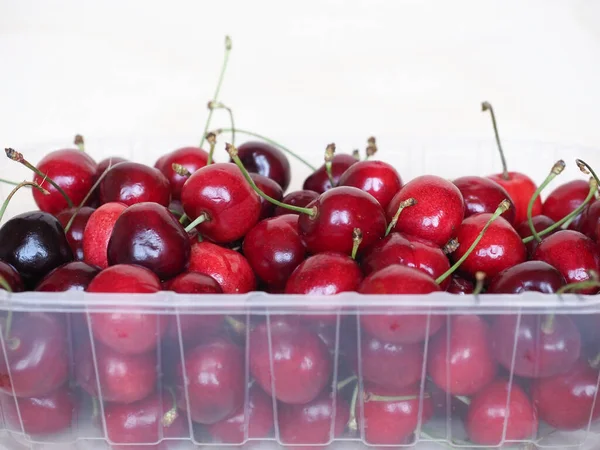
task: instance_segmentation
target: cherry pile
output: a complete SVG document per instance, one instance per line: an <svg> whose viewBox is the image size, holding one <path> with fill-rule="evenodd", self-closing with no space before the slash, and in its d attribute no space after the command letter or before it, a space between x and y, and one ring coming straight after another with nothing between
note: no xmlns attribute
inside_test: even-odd
<svg viewBox="0 0 600 450"><path fill-rule="evenodd" d="M401 295L452 294L485 296L533 291L553 295L571 292L592 296L600 291L600 202L596 201L598 181L591 167L577 159L578 167L593 178L561 184L541 201L540 192L563 171L565 163L559 160L539 187L524 173L505 170L487 177L468 175L451 181L430 173L405 181L391 164L374 159L378 143L370 137L365 158L326 146L324 163L305 180L302 190L287 192L292 175L286 148L267 139L235 145L220 141L221 132L206 133L208 148L186 147L163 154L152 167L115 156L97 163L84 149L82 136L75 138L79 148L51 151L35 166L15 149L6 149L7 157L34 170L33 181L18 183L0 211L0 218L16 190L30 188L38 209L9 218L0 229L0 287L18 297L22 291L110 293L111 305L97 310L82 304L77 312L4 311L1 318L0 404L5 427L41 440L65 432L82 439L78 424L89 423L117 449L140 448L166 449L179 440L241 444L250 439L276 439L287 448L327 443L345 435L373 445L405 445L420 439L448 439L455 443L494 446L509 441L533 442L543 438L541 423L559 431L584 430L600 415L600 402L596 402L600 362L600 316L556 314L428 314L402 311ZM226 296L218 314L187 311L158 312L135 305L159 290L182 294L196 306L219 303L220 295L259 292L307 296L306 304L291 315L229 309ZM320 305L319 299L344 292L372 295L398 295L398 305L376 310ZM465 431L459 440L430 425L449 416L460 419ZM226 148L230 162L213 162L214 150ZM484 101L482 110L490 112L498 136L492 106ZM213 101L210 110L225 106Z"/></svg>

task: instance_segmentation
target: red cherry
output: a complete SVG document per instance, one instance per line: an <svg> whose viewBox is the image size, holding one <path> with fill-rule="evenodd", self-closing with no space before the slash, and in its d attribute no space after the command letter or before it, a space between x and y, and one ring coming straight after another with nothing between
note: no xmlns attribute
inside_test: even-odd
<svg viewBox="0 0 600 450"><path fill-rule="evenodd" d="M327 384L332 372L332 364L327 346L317 335L298 324L278 319L267 323L258 324L249 336L250 354L250 370L257 383L270 395L285 403L296 404L304 404L312 401L319 395Z"/></svg>
<svg viewBox="0 0 600 450"><path fill-rule="evenodd" d="M57 268L52 271L42 279L35 289L37 291L53 292L76 291L85 291L92 280L99 272L98 268L79 261L75 261L64 265Z"/></svg>
<svg viewBox="0 0 600 450"><path fill-rule="evenodd" d="M451 294L466 295L474 293L474 286L472 282L458 275L453 275L450 280L450 282L446 291Z"/></svg>
<svg viewBox="0 0 600 450"><path fill-rule="evenodd" d="M260 190L275 200L281 201L283 197L283 191L280 185L271 179L255 173L251 173L250 176ZM274 216L275 205L261 197L260 198L261 207L259 221Z"/></svg>
<svg viewBox="0 0 600 450"><path fill-rule="evenodd" d="M358 160L353 156L348 154L338 153L333 156L331 171L335 186L332 186L324 164L305 179L303 186L303 190L311 190L321 194L334 187L339 185L339 180L342 175L349 167L358 162Z"/></svg>
<svg viewBox="0 0 600 450"><path fill-rule="evenodd" d="M300 190L291 192L285 195L281 201L286 204L294 206L302 207L306 206L314 200L318 198L320 194L314 191L308 190ZM289 214L301 214L298 212L292 211L283 207L277 206L274 212L274 216Z"/></svg>
<svg viewBox="0 0 600 450"><path fill-rule="evenodd" d="M274 181L281 187L283 191L287 190L291 177L291 171L289 162L285 154L275 147L264 142L254 141L243 143L238 148L238 155L246 168L251 173L256 173Z"/></svg>
<svg viewBox="0 0 600 450"><path fill-rule="evenodd" d="M445 391L452 395L469 396L476 393L489 383L493 381L497 372L497 365L492 355L489 325L481 317L474 315L457 315L451 317L449 327L446 331L438 333L432 340L429 347L427 371L432 381Z"/></svg>
<svg viewBox="0 0 600 450"><path fill-rule="evenodd" d="M542 261L527 261L504 270L494 277L487 290L488 293L494 293L517 294L528 291L536 291L550 294L554 293L565 284L565 280L559 271L550 265Z"/></svg>
<svg viewBox="0 0 600 450"><path fill-rule="evenodd" d="M578 230L593 240L597 242L598 240L598 230L600 223L600 202L594 202L583 210Z"/></svg>
<svg viewBox="0 0 600 450"><path fill-rule="evenodd" d="M441 246L446 244L450 238L454 236L463 219L465 212L465 207L462 195L457 187L450 182L437 176L425 175L416 178L407 183L393 198L387 207L387 217L389 221L395 215L401 202L414 197L416 204L403 210L394 229L396 231L416 236Z"/></svg>
<svg viewBox="0 0 600 450"><path fill-rule="evenodd" d="M190 261L188 271L202 273L211 277L217 281L225 294L240 294L250 292L256 290L256 279L251 267L245 257L237 252L205 241L192 243Z"/></svg>
<svg viewBox="0 0 600 450"><path fill-rule="evenodd" d="M342 175L339 180L339 186L352 186L360 189L372 195L381 205L385 210L392 199L402 186L402 181L400 175L393 166L381 161L360 161L348 168Z"/></svg>
<svg viewBox="0 0 600 450"><path fill-rule="evenodd" d="M456 179L453 183L460 191L463 197L465 206L465 218L480 213L494 213L499 204L505 199L509 199L510 207L500 215L512 225L516 224L516 215L512 199L507 191L501 186L490 178L479 177L475 176L466 176Z"/></svg>
<svg viewBox="0 0 600 450"><path fill-rule="evenodd" d="M244 403L245 385L244 354L241 349L232 343L222 339L218 338L186 351L184 365L180 363L177 368L178 380L177 378L178 406L186 412L190 407L189 413L193 421L208 425L216 423L232 415Z"/></svg>
<svg viewBox="0 0 600 450"><path fill-rule="evenodd" d="M471 400L465 425L469 437L475 444L492 446L499 445L506 440L525 440L533 437L537 434L538 421L536 412L524 391L518 385L513 383L512 388L506 381L498 380L486 386ZM506 430L504 435L505 423L506 421Z"/></svg>
<svg viewBox="0 0 600 450"><path fill-rule="evenodd" d="M193 220L205 216L205 220L196 227L201 234L218 243L225 243L234 241L244 236L258 221L261 209L259 198L235 164L227 163L216 163L202 168L193 173L182 188L181 199L185 211L188 217Z"/></svg>
<svg viewBox="0 0 600 450"><path fill-rule="evenodd" d="M115 223L120 215L126 208L125 204L112 202L102 205L92 213L85 227L83 237L83 252L84 256L83 260L88 264L97 266L103 269L108 267L108 259L107 252L108 244Z"/></svg>
<svg viewBox="0 0 600 450"><path fill-rule="evenodd" d="M361 324L366 332L379 339L386 342L402 344L407 343L415 343L423 341L428 337L436 333L443 326L444 318L440 315L430 315L429 328L427 331L428 315L414 315L402 314L401 308L394 308L398 312L375 315L361 315ZM373 273L364 279L358 291L363 294L425 294L440 291L439 287L431 277L417 269L395 264Z"/></svg>
<svg viewBox="0 0 600 450"><path fill-rule="evenodd" d="M538 233L555 224L555 221L544 215L538 215L531 218L534 228ZM533 235L532 234L528 220L524 221L514 228L522 238L527 238ZM538 242L534 239L525 244L529 255L533 255L538 244ZM542 239L561 230L558 228L542 236Z"/></svg>
<svg viewBox="0 0 600 450"><path fill-rule="evenodd" d="M104 344L124 354L140 354L155 349L159 341L166 331L167 319L156 314L138 312L125 305L112 305L111 312L91 314L92 329L95 338ZM147 269L139 266L120 264L103 270L94 278L88 287L88 292L119 293L155 293L161 289L160 282L156 275ZM140 296L133 296L130 301L134 301Z"/></svg>
<svg viewBox="0 0 600 450"><path fill-rule="evenodd" d="M575 210L582 204L588 195L590 188L588 181L584 180L573 180L559 186L549 194L543 204L542 214L547 216L556 222ZM582 214L579 214L571 223L569 228L574 230L578 229Z"/></svg>
<svg viewBox="0 0 600 450"><path fill-rule="evenodd" d="M168 180L170 185L171 193L173 199L180 199L182 188L188 177L180 175L171 167L175 163L180 165L190 172L193 173L200 168L206 166L208 157L208 153L197 147L184 147L175 150L163 156L155 163L154 167L162 172L162 173Z"/></svg>
<svg viewBox="0 0 600 450"><path fill-rule="evenodd" d="M88 221L95 209L93 208L83 206L77 213L68 231L65 233L70 247L76 260L80 261L84 259L83 246L83 241L84 231ZM66 227L76 209L77 208L71 208L62 211L56 215L56 217L64 228Z"/></svg>
<svg viewBox="0 0 600 450"><path fill-rule="evenodd" d="M488 177L505 189L513 203L514 207L515 218L512 223L518 224L527 220L527 212L529 201L537 189L537 187L533 180L526 175L519 172L507 172L508 179L502 174L495 174ZM539 195L534 202L532 210L532 216L542 215L542 202Z"/></svg>
<svg viewBox="0 0 600 450"><path fill-rule="evenodd" d="M9 286L12 292L20 292L24 290L24 285L20 275L10 264L0 261L0 275ZM0 289L5 289L1 283L0 285Z"/></svg>
<svg viewBox="0 0 600 450"><path fill-rule="evenodd" d="M96 178L100 177L106 170L109 166L113 166L121 162L127 162L128 160L122 157L117 156L113 156L104 159L99 162L98 161L96 172Z"/></svg>
<svg viewBox="0 0 600 450"><path fill-rule="evenodd" d="M99 187L100 195L100 202L103 204L110 202L119 202L128 206L142 202L153 202L158 203L166 207L169 205L171 195L170 190L169 182L165 176L157 169L139 163L131 162L124 162L110 171L101 182Z"/></svg>

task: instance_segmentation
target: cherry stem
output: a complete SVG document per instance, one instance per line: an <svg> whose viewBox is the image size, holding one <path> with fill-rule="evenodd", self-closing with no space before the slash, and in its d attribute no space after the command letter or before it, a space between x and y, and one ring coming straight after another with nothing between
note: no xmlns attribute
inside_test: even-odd
<svg viewBox="0 0 600 450"><path fill-rule="evenodd" d="M367 160L377 152L378 148L376 144L376 138L372 136L373 137L369 137L367 141L366 154L365 160Z"/></svg>
<svg viewBox="0 0 600 450"><path fill-rule="evenodd" d="M359 385L357 384L354 389L351 400L350 407L350 414L348 424L348 428L352 431L356 432L358 429L358 424L356 415L357 403L359 391Z"/></svg>
<svg viewBox="0 0 600 450"><path fill-rule="evenodd" d="M36 183L34 182L24 181L18 184L17 184L15 188L9 193L0 210L0 224L4 214L12 198L16 193L19 189L25 186L30 186L40 191L43 195L48 195L49 193L48 191Z"/></svg>
<svg viewBox="0 0 600 450"><path fill-rule="evenodd" d="M453 238L448 241L441 250L447 255L452 253L458 249L460 245L457 239Z"/></svg>
<svg viewBox="0 0 600 450"><path fill-rule="evenodd" d="M438 284L441 284L444 280L457 270L460 266L474 250L477 246L483 237L488 228L499 216L510 208L510 202L506 199L501 202L496 210L492 216L483 228L475 240L460 259L443 274L434 281Z"/></svg>
<svg viewBox="0 0 600 450"><path fill-rule="evenodd" d="M549 314L547 315L546 315L540 327L542 332L547 335L554 333L555 329L555 315L553 314Z"/></svg>
<svg viewBox="0 0 600 450"><path fill-rule="evenodd" d="M600 281L596 280L585 280L587 281L574 282L561 287L555 293L559 295L572 291L577 291L596 287L600 287Z"/></svg>
<svg viewBox="0 0 600 450"><path fill-rule="evenodd" d="M360 153L358 149L354 149L352 152L352 156L357 160L360 160Z"/></svg>
<svg viewBox="0 0 600 450"><path fill-rule="evenodd" d="M549 174L544 181L536 190L530 199L528 205L527 212L527 216L528 224L533 236L538 243L542 240L534 226L532 218L532 214L533 208L535 201L540 195L543 190L555 177L561 174L565 167L565 162L562 160L558 160L554 165L551 170Z"/></svg>
<svg viewBox="0 0 600 450"><path fill-rule="evenodd" d="M229 316L225 316L225 321L236 334L240 335L244 335L246 332L246 324L241 321L236 319L233 317Z"/></svg>
<svg viewBox="0 0 600 450"><path fill-rule="evenodd" d="M277 206L293 211L313 217L317 214L317 207L307 208L287 204L279 201L267 195L257 186L248 173L238 155L237 150L233 145L226 143L226 149L232 160L238 167L247 181L255 192L264 199Z"/></svg>
<svg viewBox="0 0 600 450"><path fill-rule="evenodd" d="M182 224L186 222L186 221L190 219L189 218L184 212L184 215L183 213L179 219L179 223Z"/></svg>
<svg viewBox="0 0 600 450"><path fill-rule="evenodd" d="M220 74L218 80L214 95L212 101L216 103L220 92L224 77L227 67L232 46L232 42L230 37L226 35L225 40L225 49L224 58ZM212 117L213 113L213 109L209 109L209 113L206 121L204 131L202 134L202 138L199 147L201 148L204 143Z"/></svg>
<svg viewBox="0 0 600 450"><path fill-rule="evenodd" d="M220 102L215 102L211 101L208 105L209 109L225 109L228 113L230 118L231 132L231 142L233 146L235 143L235 130L236 132L233 112L231 108Z"/></svg>
<svg viewBox="0 0 600 450"><path fill-rule="evenodd" d="M99 404L98 400L95 396L91 396L92 406L92 419L94 419L98 417L100 415Z"/></svg>
<svg viewBox="0 0 600 450"><path fill-rule="evenodd" d="M591 174L600 189L600 180L595 172L591 167L591 166L582 160L580 159L576 159L576 163L579 169L585 174Z"/></svg>
<svg viewBox="0 0 600 450"><path fill-rule="evenodd" d="M419 395L399 396L382 396L369 393L364 393L363 398L364 402L395 402L415 400L419 398ZM425 393L423 398L429 398L429 394Z"/></svg>
<svg viewBox="0 0 600 450"><path fill-rule="evenodd" d="M454 398L455 398L466 405L470 405L471 404L471 400L467 397L465 396L455 395Z"/></svg>
<svg viewBox="0 0 600 450"><path fill-rule="evenodd" d="M5 325L5 340L9 341L10 332L12 324L12 319L13 317L12 310L9 310L7 314ZM1 275L0 276L0 286L7 291L7 292L12 293L13 291L10 285L5 278Z"/></svg>
<svg viewBox="0 0 600 450"><path fill-rule="evenodd" d="M188 232L192 230L198 225L206 221L210 220L209 216L205 213L202 213L186 227L185 226L185 231Z"/></svg>
<svg viewBox="0 0 600 450"><path fill-rule="evenodd" d="M509 176L505 157L501 143L498 130L495 114L492 106L489 102L485 101L481 105L482 112L489 111L491 116L493 126L498 150L501 158L502 168L502 176L504 180L509 180Z"/></svg>
<svg viewBox="0 0 600 450"><path fill-rule="evenodd" d="M479 271L475 273L475 277L476 283L472 294L475 295L480 295L483 290L484 286L484 283L486 276L485 272Z"/></svg>
<svg viewBox="0 0 600 450"><path fill-rule="evenodd" d="M224 132L229 132L236 131L234 132L254 137L262 140L278 148L296 159L301 162L312 170L313 172L318 169L294 152L286 147L271 139L262 135L246 130L238 128L234 130L227 128L215 130L215 133L217 135Z"/></svg>
<svg viewBox="0 0 600 450"><path fill-rule="evenodd" d="M353 236L353 245L351 255L352 260L356 260L357 253L360 245L362 243L363 237L362 231L358 228L354 228L352 238Z"/></svg>
<svg viewBox="0 0 600 450"><path fill-rule="evenodd" d="M83 136L79 134L77 134L74 139L74 143L78 148L81 152L85 152L85 145Z"/></svg>
<svg viewBox="0 0 600 450"><path fill-rule="evenodd" d="M589 363L592 368L597 369L600 365L600 353L598 353L595 357L588 360Z"/></svg>
<svg viewBox="0 0 600 450"><path fill-rule="evenodd" d="M3 183L11 185L16 186L20 183L17 182L13 182L15 181L8 180L1 178L0 179L0 183Z"/></svg>
<svg viewBox="0 0 600 450"><path fill-rule="evenodd" d="M210 146L208 154L207 162L207 166L213 163L214 150L216 145L216 134L213 132L208 132L206 136L207 142L208 142Z"/></svg>
<svg viewBox="0 0 600 450"><path fill-rule="evenodd" d="M400 203L398 208L392 219L389 224L386 230L385 236L389 235L390 233L396 225L399 219L401 213L405 208L416 205L417 201L413 198L408 198Z"/></svg>
<svg viewBox="0 0 600 450"><path fill-rule="evenodd" d="M333 142L326 147L324 159L325 161L325 166L326 172L332 188L335 187L335 181L332 172L332 164L336 147Z"/></svg>
<svg viewBox="0 0 600 450"><path fill-rule="evenodd" d="M172 387L165 388L168 390L172 398L172 405L171 409L164 414L162 418L161 422L164 427L168 427L171 426L178 416L177 406L177 402L175 393Z"/></svg>
<svg viewBox="0 0 600 450"><path fill-rule="evenodd" d="M36 167L28 162L21 153L11 148L5 148L5 152L8 158L12 160L20 163L35 173L39 176L43 177L43 181L47 180L65 199L69 208L75 207L74 206L73 202L63 189L53 180L41 171Z"/></svg>
<svg viewBox="0 0 600 450"><path fill-rule="evenodd" d="M11 287L10 285L5 278L1 275L0 276L0 287L1 287L8 292L11 293L13 292Z"/></svg>
<svg viewBox="0 0 600 450"><path fill-rule="evenodd" d="M342 389L353 382L357 380L357 376L355 375L353 375L341 381L337 384L336 388L338 391Z"/></svg>
<svg viewBox="0 0 600 450"><path fill-rule="evenodd" d="M183 177L188 177L192 175L192 174L187 168L182 165L177 163L173 163L172 166L173 171L179 175Z"/></svg>

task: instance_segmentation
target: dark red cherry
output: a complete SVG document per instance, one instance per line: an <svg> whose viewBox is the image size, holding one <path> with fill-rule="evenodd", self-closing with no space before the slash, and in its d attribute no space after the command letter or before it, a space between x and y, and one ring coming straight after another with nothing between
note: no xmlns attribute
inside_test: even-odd
<svg viewBox="0 0 600 450"><path fill-rule="evenodd" d="M458 275L454 275L450 278L450 282L446 291L452 294L465 295L472 294L474 290L473 282Z"/></svg>
<svg viewBox="0 0 600 450"><path fill-rule="evenodd" d="M555 224L555 221L544 215L538 215L532 217L534 228L538 233ZM522 238L527 238L533 235L532 234L528 221L526 220L515 227L515 229ZM533 255L538 244L538 242L534 239L525 244L529 255ZM543 238L542 239L561 230L557 227L556 229L540 237Z"/></svg>
<svg viewBox="0 0 600 450"><path fill-rule="evenodd" d="M476 393L489 383L493 381L497 372L497 365L492 353L489 326L485 320L475 315L456 315L451 317L449 327L445 332L438 333L429 344L427 371L433 382L450 395L470 396Z"/></svg>
<svg viewBox="0 0 600 450"><path fill-rule="evenodd" d="M281 201L283 197L283 191L280 185L271 179L255 173L251 173L250 176L259 189L266 194L277 201ZM260 197L261 209L259 220L262 220L273 216L275 208L274 204L265 200L264 198Z"/></svg>
<svg viewBox="0 0 600 450"><path fill-rule="evenodd" d="M79 261L75 261L64 265L57 268L52 271L42 279L35 289L37 291L53 292L76 291L85 291L92 280L99 272L98 268Z"/></svg>
<svg viewBox="0 0 600 450"><path fill-rule="evenodd" d="M510 200L510 208L503 212L501 217L505 218L511 225L515 225L516 213L512 199L507 191L500 185L491 179L477 176L466 176L454 180L453 183L460 191L463 197L465 206L465 218L480 213L494 213L500 203L505 199Z"/></svg>
<svg viewBox="0 0 600 450"><path fill-rule="evenodd" d="M559 186L550 193L543 204L542 214L547 216L556 222L575 210L582 204L588 195L590 188L588 181L579 179L565 183ZM571 223L569 228L574 230L578 229L582 214L579 214Z"/></svg>
<svg viewBox="0 0 600 450"><path fill-rule="evenodd" d="M170 188L168 179L157 169L143 164L132 162L124 162L110 171L101 182L99 186L100 200L102 204L110 202L119 202L128 206L142 202L154 202L168 207L171 197Z"/></svg>
<svg viewBox="0 0 600 450"><path fill-rule="evenodd" d="M324 164L305 179L302 189L314 191L321 194L334 187L339 185L339 180L342 175L349 167L358 162L358 160L350 154L338 153L333 156L331 168L332 177L334 181L334 186L332 186Z"/></svg>
<svg viewBox="0 0 600 450"><path fill-rule="evenodd" d="M528 291L535 291L550 294L554 293L565 284L564 278L558 270L552 266L542 261L527 261L504 270L494 277L487 290L488 293L505 294L516 294Z"/></svg>
<svg viewBox="0 0 600 450"><path fill-rule="evenodd" d="M10 265L0 260L0 275L9 286L12 292L20 292L24 290L24 286L21 277L17 271ZM0 289L5 289L1 283L0 285Z"/></svg>
<svg viewBox="0 0 600 450"><path fill-rule="evenodd" d="M289 205L301 207L304 207L319 197L319 193L309 190L300 190L298 191L294 191L287 194L283 197L282 202ZM289 214L301 214L279 206L277 206L274 212L274 216Z"/></svg>
<svg viewBox="0 0 600 450"><path fill-rule="evenodd" d="M257 173L274 181L281 187L283 191L287 190L291 177L291 171L289 162L285 154L277 148L264 142L254 141L243 143L238 148L238 155L249 173Z"/></svg>
<svg viewBox="0 0 600 450"><path fill-rule="evenodd" d="M513 172L509 171L506 178L501 174L495 174L488 177L505 189L513 203L514 207L515 217L513 223L517 224L527 220L527 212L529 201L538 188L531 178L519 172ZM532 216L534 216L542 214L542 205L541 198L538 196L534 202L532 212Z"/></svg>
<svg viewBox="0 0 600 450"><path fill-rule="evenodd" d="M361 325L366 332L383 341L400 344L421 342L438 331L444 323L444 318L440 315L431 315L428 329L428 315L402 314L402 308L398 307L385 314L369 314L361 315ZM360 287L359 292L363 294L426 294L440 291L439 287L432 278L417 269L395 264L375 272L365 278Z"/></svg>
<svg viewBox="0 0 600 450"><path fill-rule="evenodd" d="M476 444L493 446L501 444L504 440L527 440L536 436L538 425L538 420L536 412L525 392L515 383L511 386L505 380L498 380L488 385L472 398L465 424L466 430L472 442Z"/></svg>
<svg viewBox="0 0 600 450"><path fill-rule="evenodd" d="M400 176L394 167L389 164L382 161L360 161L348 168L342 175L339 180L339 186L352 186L360 189L372 195L381 205L385 210L392 199L402 186L402 181Z"/></svg>
<svg viewBox="0 0 600 450"><path fill-rule="evenodd" d="M109 166L113 166L119 163L123 162L127 162L128 160L122 157L117 156L113 156L104 159L97 163L96 178L100 177L106 170Z"/></svg>
<svg viewBox="0 0 600 450"><path fill-rule="evenodd" d="M66 234L67 240L73 253L75 260L81 261L84 259L83 246L83 240L84 230L91 215L95 210L94 208L84 206L76 213L75 218ZM56 215L56 217L64 228L66 227L76 209L75 208L71 208L62 211Z"/></svg>
<svg viewBox="0 0 600 450"><path fill-rule="evenodd" d="M171 167L175 163L180 165L190 172L193 173L200 168L206 166L208 157L208 153L202 149L197 147L184 147L175 150L163 156L156 161L154 167L162 172L164 176L168 179L170 185L171 193L173 199L180 199L182 188L188 177L180 175Z"/></svg>
<svg viewBox="0 0 600 450"><path fill-rule="evenodd" d="M193 421L208 425L216 423L232 415L244 403L245 387L244 353L238 346L220 337L185 352L185 367L180 363L177 368L177 399L179 408L189 413Z"/></svg>
<svg viewBox="0 0 600 450"><path fill-rule="evenodd" d="M583 210L578 230L593 240L597 242L598 240L598 230L600 223L600 202L594 202Z"/></svg>
<svg viewBox="0 0 600 450"><path fill-rule="evenodd" d="M192 174L182 188L181 199L185 212L192 221L202 215L206 220L196 227L201 234L218 243L227 243L242 238L258 221L261 209L259 196L255 193L236 165L229 163L217 163L201 168Z"/></svg>
<svg viewBox="0 0 600 450"><path fill-rule="evenodd" d="M91 314L92 329L95 339L112 348L124 354L140 354L155 349L159 341L166 331L168 323L167 319L157 314L143 313L124 304L111 306L111 312L95 313ZM119 264L102 270L92 281L88 287L87 292L104 293L157 293L161 288L160 282L156 275L147 269L139 266ZM131 296L129 302L141 301L140 296Z"/></svg>
<svg viewBox="0 0 600 450"><path fill-rule="evenodd" d="M464 218L465 207L462 195L457 187L449 181L439 177L430 175L424 175L416 178L407 183L393 198L387 208L387 217L390 221L396 213L401 202L411 198L416 199L416 204L404 209L400 215L394 230L403 233L416 236L442 246L446 244L450 238L454 236Z"/></svg>
<svg viewBox="0 0 600 450"><path fill-rule="evenodd" d="M269 322L258 324L250 334L249 338L250 354L250 370L257 383L270 395L285 403L296 404L305 404L317 398L329 381L332 370L332 364L327 346L315 333L296 323L280 319L273 319Z"/></svg>
<svg viewBox="0 0 600 450"><path fill-rule="evenodd" d="M107 249L114 225L121 213L128 207L122 203L110 202L102 205L92 213L85 227L83 235L83 260L88 264L97 266L103 269L108 267L108 260Z"/></svg>

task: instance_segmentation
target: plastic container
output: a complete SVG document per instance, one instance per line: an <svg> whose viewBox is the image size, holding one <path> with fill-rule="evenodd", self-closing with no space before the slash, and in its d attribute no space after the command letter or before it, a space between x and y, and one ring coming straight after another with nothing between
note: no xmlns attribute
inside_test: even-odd
<svg viewBox="0 0 600 450"><path fill-rule="evenodd" d="M20 399L17 408L11 396L1 396L0 446L9 449L94 449L111 448L221 448L228 445L262 448L297 447L331 444L332 448L386 447L427 449L448 448L516 448L600 449L600 422L592 421L592 411L600 409L595 403L600 379L594 369L595 381L578 394L593 396L588 408L577 408L568 415L585 417L575 431L557 431L538 417L540 427L527 439L510 443L503 427L499 441L479 446L468 441L463 424L467 405L433 385L428 362L434 339L445 337L450 340L458 332L454 320L461 315L479 315L487 323L506 314L521 324L539 315L567 316L577 324L587 347L600 349L600 302L596 296L526 294L517 296L497 295L459 296L443 293L420 296L367 296L350 293L329 297L286 296L261 293L196 297L165 292L149 295L113 295L78 293L24 293L10 295L0 289L0 309L4 312L39 312L62 321L67 334L68 369L72 381L81 369L76 356L79 346L92 343L87 375L98 394L96 405L71 381L69 385L78 407L61 433L48 435L25 432L23 417L26 408ZM186 344L181 323L199 315L222 328L239 344L237 386L242 385L242 393L227 389L225 395L242 396L244 405L259 384L287 402L298 401L305 386L301 372L269 379L268 375L281 356L274 357L280 320L302 321L310 336L302 335L301 343L326 349L325 387L336 401L326 400L317 408L291 407L267 397L262 406L267 418L273 415L273 425L266 437L253 439L245 425L235 443L223 443L213 436L219 433L179 412L176 437L169 426L155 424L125 444L116 441L110 423L120 409L105 400L111 389L125 388L138 394L146 382L154 392L166 392L158 398L159 418L172 407L168 388L173 385L174 368L182 358L188 364L194 347ZM417 141L398 143L393 154L382 152L381 158L396 165L405 182L420 174L431 173L451 178L471 174L487 175L500 170L494 142L453 141ZM147 315L156 331L156 344L145 356L152 370L144 369L145 381L121 379L117 387L96 380L104 367L101 347L94 339L93 315L117 312L131 318ZM442 328L434 337L418 345L418 365L395 370L366 361L371 344L362 324L367 316L391 312L399 316L417 315L424 319L428 332L435 322ZM563 157L569 167L554 185L581 176L573 161L578 157L594 165L599 159L592 149L559 145L506 142L505 146L511 169L527 172L539 184L556 160ZM115 154L152 165L160 154L195 141L191 138L137 141L88 139L87 150L97 159ZM409 397L397 400L396 411L417 410L415 422L405 418L386 423L372 409L386 405L360 393L377 393L368 382L389 378L390 374L414 379L414 390L394 389L393 396ZM304 410L323 415L335 404L333 416L339 419L348 413L356 390L356 430L345 427L343 432L332 425L336 419L309 423L290 418ZM514 374L517 348L514 344L509 366L499 370L507 385L506 400L530 389L530 380ZM222 413L206 394L194 399L188 385L175 393L181 406L189 410L190 406L208 404L204 411L209 422ZM0 177L14 179L31 178L29 173L19 165L5 160L0 166ZM6 217L35 207L29 193L21 191L12 203ZM33 163L49 150L71 146L66 143L20 149ZM374 436L380 426L392 434L405 430L406 440L385 442ZM295 164L291 190L300 186L308 170ZM33 421L39 426L44 420L64 418L64 411L53 412ZM340 390L332 388L353 375L355 366L357 378ZM317 325L316 315L329 313L328 326ZM15 384L11 373L0 382L5 389ZM2 355L12 344L0 335ZM261 322L267 323L263 334L251 332ZM158 336L166 323L170 328L165 339ZM448 358L443 346L437 349L443 361ZM149 406L138 424L151 417ZM0 184L2 199L11 190ZM505 339L516 344L516 335L509 333ZM485 423L476 420L476 427L485 431ZM312 435L321 437L316 442L305 440ZM251 381L262 370L262 381ZM248 421L250 408L245 408L244 420ZM449 372L437 376L450 381ZM291 435L301 436L291 443ZM372 414L370 421L361 419Z"/></svg>

